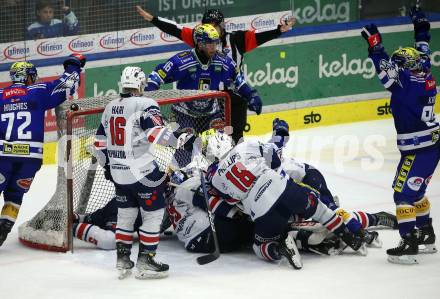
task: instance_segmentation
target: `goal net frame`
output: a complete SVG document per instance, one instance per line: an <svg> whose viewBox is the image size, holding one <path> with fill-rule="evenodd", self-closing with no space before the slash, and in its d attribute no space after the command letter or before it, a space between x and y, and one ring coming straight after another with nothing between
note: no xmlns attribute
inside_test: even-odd
<svg viewBox="0 0 440 299"><path fill-rule="evenodd" d="M108 96L96 97L67 101L56 109L58 132L58 167L57 186L54 193L46 205L30 220L19 226L19 241L26 246L33 248L51 251L62 252L73 251L73 226L74 212L85 212L84 202L78 202L75 211L74 200L74 162L75 158L72 148L76 120L89 115L98 115L103 112L107 103L114 99L119 98L116 94L115 96ZM153 92L146 92L143 96L152 98L156 100L161 108L167 105L206 99L224 99L223 110L224 126L230 126L231 112L231 100L230 96L227 92L219 91L173 90L161 90ZM65 213L59 210L66 208L67 217L60 226L65 228L64 231L52 231L46 227L42 229L36 227L35 222L39 221L38 217L56 217L52 214ZM90 187L83 186L80 196L80 200L85 201L85 207L88 203L88 197L94 184L93 182L88 184ZM95 180L96 168L92 170L92 165L96 163L96 158L91 156L91 164L86 175L87 180ZM103 105L89 108L85 104L92 101L101 101ZM47 207L53 208L55 201L57 208L54 212ZM65 204L58 202L63 200L67 201Z"/></svg>

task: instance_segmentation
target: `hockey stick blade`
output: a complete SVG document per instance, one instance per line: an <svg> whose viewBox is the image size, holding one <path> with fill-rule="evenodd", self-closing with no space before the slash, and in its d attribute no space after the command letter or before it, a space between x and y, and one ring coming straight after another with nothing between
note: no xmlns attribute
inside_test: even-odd
<svg viewBox="0 0 440 299"><path fill-rule="evenodd" d="M219 258L219 253L215 252L213 253L201 256L197 258L197 263L200 265L204 265L212 262Z"/></svg>

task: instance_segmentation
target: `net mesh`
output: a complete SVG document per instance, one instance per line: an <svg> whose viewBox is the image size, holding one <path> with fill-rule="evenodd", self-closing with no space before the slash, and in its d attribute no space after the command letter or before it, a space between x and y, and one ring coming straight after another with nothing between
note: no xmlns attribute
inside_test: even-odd
<svg viewBox="0 0 440 299"><path fill-rule="evenodd" d="M73 212L80 214L86 214L91 213L104 206L114 197L115 192L113 183L105 179L103 168L97 162L96 158L91 154L96 131L101 121L101 114L107 104L118 96L105 96L67 102L56 109L59 139L58 148L58 158L59 162L56 191L46 206L29 221L19 226L19 237L22 243L34 247L51 250L68 251L68 214L69 194L71 194ZM164 122L167 126L176 121L176 103L181 104L187 102L199 102L214 101L223 121L220 126L229 125L229 98L226 93L183 90L163 90L143 94L154 99L159 103ZM154 145L154 158L162 171L166 171L170 164L177 168L181 158L174 148ZM194 121L193 129L198 133L207 128L211 128L210 118L202 115L194 116L186 115ZM73 128L70 136L66 130L68 121ZM73 113L71 118L66 116L73 109L78 111ZM69 187L67 178L71 178L71 187ZM70 147L67 141L71 135ZM66 157L71 157L69 164ZM215 123L217 129L220 123Z"/></svg>

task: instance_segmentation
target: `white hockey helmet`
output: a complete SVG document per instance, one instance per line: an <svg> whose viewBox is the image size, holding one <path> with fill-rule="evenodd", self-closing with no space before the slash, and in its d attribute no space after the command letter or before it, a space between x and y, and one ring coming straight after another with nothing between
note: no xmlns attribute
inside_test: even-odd
<svg viewBox="0 0 440 299"><path fill-rule="evenodd" d="M209 130L203 132L201 136L202 138L203 152L208 160L214 160L215 158L220 159L228 153L234 146L232 138L222 130L209 129Z"/></svg>
<svg viewBox="0 0 440 299"><path fill-rule="evenodd" d="M124 89L135 89L139 91L139 92L143 92L145 84L146 84L146 76L145 74L140 67L131 66L127 66L123 71L121 77L121 87Z"/></svg>

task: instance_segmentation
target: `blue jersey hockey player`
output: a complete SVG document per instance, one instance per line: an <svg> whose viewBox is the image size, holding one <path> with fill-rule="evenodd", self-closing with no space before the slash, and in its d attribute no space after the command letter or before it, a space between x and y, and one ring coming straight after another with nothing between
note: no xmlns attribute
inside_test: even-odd
<svg viewBox="0 0 440 299"><path fill-rule="evenodd" d="M74 93L79 83L81 68L85 63L85 57L79 54L73 54L64 61L64 73L57 80L44 83L36 83L37 77L37 70L31 62L16 62L11 66L10 75L13 84L0 90L0 194L3 193L4 203L0 216L0 247L5 240L16 220L24 195L29 189L36 173L41 167L43 155L44 127L44 115L46 110L54 108L66 100L67 96Z"/></svg>
<svg viewBox="0 0 440 299"><path fill-rule="evenodd" d="M424 13L419 8L413 8L410 13L414 25L415 39L415 48L407 47L398 49L389 57L382 46L380 33L374 23L363 27L362 35L367 41L369 45L369 56L373 61L380 80L384 87L391 92L391 108L397 135L397 146L401 154L393 184L396 213L401 241L397 247L387 250L388 261L395 263L411 264L417 263L416 256L419 252L431 253L436 252L435 245L435 237L430 216L430 202L425 195L425 191L440 158L440 145L439 140L440 128L439 123L435 120L434 109L436 94L436 83L430 71L429 45L430 37L429 31L430 25Z"/></svg>
<svg viewBox="0 0 440 299"><path fill-rule="evenodd" d="M217 47L220 42L220 37L216 29L210 24L202 24L195 28L194 38L197 42L195 49L178 53L163 64L158 65L155 69L149 76L146 90L156 90L163 84L177 81L177 89L204 90L222 90L227 88L235 91L248 101L248 109L260 115L262 107L262 102L257 92L248 85L241 73L238 72L236 64L231 58L218 52ZM176 115L176 121L182 129L186 129L200 133L212 127L216 128L224 126L223 120L221 114L220 103L215 100L199 100L201 101L186 102L180 103L173 106L173 110ZM189 159L181 158L184 160L181 164L178 158L179 166L187 165Z"/></svg>

